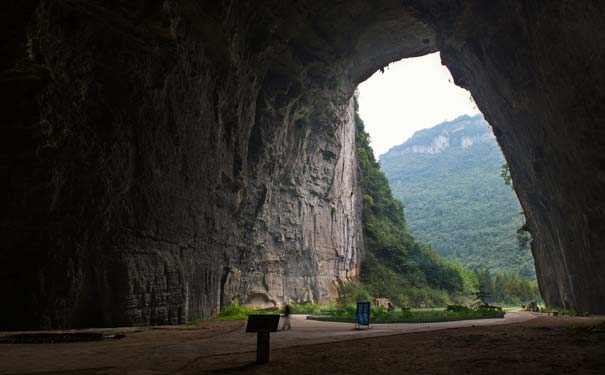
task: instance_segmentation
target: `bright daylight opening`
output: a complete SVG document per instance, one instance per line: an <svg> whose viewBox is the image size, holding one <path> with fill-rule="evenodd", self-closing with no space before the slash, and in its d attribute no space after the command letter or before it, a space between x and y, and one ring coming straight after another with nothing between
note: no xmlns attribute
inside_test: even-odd
<svg viewBox="0 0 605 375"><path fill-rule="evenodd" d="M383 72L379 71L367 80L359 85L359 112L371 137L371 145L377 156L384 154L391 148L410 138L415 131L430 128L441 122L454 119L465 114L473 116L480 113L468 91L455 85L448 69L441 64L439 52L420 57L405 59L390 65Z"/></svg>
<svg viewBox="0 0 605 375"><path fill-rule="evenodd" d="M521 229L525 223L521 207L507 177L505 160L489 125L483 118L470 93L454 84L451 74L441 63L439 53L402 60L378 72L357 87L358 114L370 139L369 143L387 179L381 178L377 163L360 161L364 193L364 232L368 240L368 259L362 269L362 281L369 294L395 301L396 305L415 307L430 307L448 304L516 306L535 304L541 300L535 279L535 270L529 246L530 236ZM401 218L404 228L401 233L391 233L393 197L405 206L405 221ZM397 252L393 250L392 238L403 238L400 250L413 261L408 264L396 264ZM398 275L397 268L408 270L385 283L385 268ZM358 124L358 147L368 140ZM424 277L411 276L410 268ZM393 196L386 188L387 181Z"/></svg>

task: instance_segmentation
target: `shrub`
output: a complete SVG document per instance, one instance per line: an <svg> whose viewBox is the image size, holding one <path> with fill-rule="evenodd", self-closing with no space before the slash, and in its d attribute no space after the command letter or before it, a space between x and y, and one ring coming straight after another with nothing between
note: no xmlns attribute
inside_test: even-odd
<svg viewBox="0 0 605 375"><path fill-rule="evenodd" d="M359 284L350 282L348 283L343 283L338 289L338 295L339 293L338 302L339 305L355 304L358 302L367 302L372 300L372 298L368 291Z"/></svg>
<svg viewBox="0 0 605 375"><path fill-rule="evenodd" d="M460 305L448 305L446 309L446 311L460 313L467 313L472 310L466 306Z"/></svg>
<svg viewBox="0 0 605 375"><path fill-rule="evenodd" d="M475 308L471 308L459 305L451 305L446 309L419 309L413 310L409 308L402 308L401 311L389 311L383 307L373 307L371 310L370 323L421 323L451 321L475 319L503 318L505 313L500 307L494 306L486 306ZM355 322L355 318L356 304L348 304L332 312L328 316L314 317L312 319L328 321L351 322Z"/></svg>
<svg viewBox="0 0 605 375"><path fill-rule="evenodd" d="M246 320L250 314L274 314L278 311L259 310L247 308L240 305L240 304L236 302L229 305L224 308L216 319L217 320Z"/></svg>
<svg viewBox="0 0 605 375"><path fill-rule="evenodd" d="M481 316L487 316L492 317L503 318L504 316L504 312L501 307L488 305L484 305L479 307L474 310Z"/></svg>
<svg viewBox="0 0 605 375"><path fill-rule="evenodd" d="M302 304L292 304L291 307L291 313L306 314L318 314L322 311L320 311L320 307L316 304L310 302L306 302Z"/></svg>
<svg viewBox="0 0 605 375"><path fill-rule="evenodd" d="M370 319L372 321L386 321L390 320L391 316L390 312L385 308L383 307L373 307L371 308Z"/></svg>
<svg viewBox="0 0 605 375"><path fill-rule="evenodd" d="M576 310L570 309L565 309L553 307L542 307L544 308L540 308L540 312L543 313L551 313L555 311L560 315L576 316L577 314Z"/></svg>

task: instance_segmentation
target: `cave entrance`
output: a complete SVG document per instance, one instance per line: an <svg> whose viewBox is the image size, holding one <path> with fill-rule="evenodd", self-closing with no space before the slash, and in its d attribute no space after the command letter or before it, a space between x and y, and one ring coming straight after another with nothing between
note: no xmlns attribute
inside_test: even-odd
<svg viewBox="0 0 605 375"><path fill-rule="evenodd" d="M387 178L393 196L405 206L405 224L417 241L431 246L425 250L429 253L433 250L450 262L455 262L472 271L465 282L488 294L486 301L503 304L524 304L540 299L533 260L529 246L529 234L521 230L526 222L519 200L504 175L506 162L491 128L475 104L470 92L455 85L448 69L442 65L439 52L420 57L403 59L380 70L359 85L356 95L359 115L370 138L375 157L380 160L380 168ZM422 299L439 300L439 296L428 295L421 297L407 297L411 305L418 305ZM377 285L371 285L369 289L382 290Z"/></svg>

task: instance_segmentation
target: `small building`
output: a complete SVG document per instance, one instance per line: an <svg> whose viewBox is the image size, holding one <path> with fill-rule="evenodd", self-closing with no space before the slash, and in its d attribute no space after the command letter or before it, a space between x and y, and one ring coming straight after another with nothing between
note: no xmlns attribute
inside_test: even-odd
<svg viewBox="0 0 605 375"><path fill-rule="evenodd" d="M389 311L394 309L394 306L390 300L390 299L382 297L378 297L373 299L373 306L378 307L383 307L389 310Z"/></svg>

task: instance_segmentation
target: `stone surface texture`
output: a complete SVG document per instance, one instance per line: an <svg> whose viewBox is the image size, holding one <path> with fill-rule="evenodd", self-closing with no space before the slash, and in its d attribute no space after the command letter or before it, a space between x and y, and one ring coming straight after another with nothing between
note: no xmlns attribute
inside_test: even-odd
<svg viewBox="0 0 605 375"><path fill-rule="evenodd" d="M605 166L604 162L605 120L605 74L602 68L605 61L605 3L596 1L560 2L539 1L535 2L509 1L483 2L470 0L459 9L461 17L450 21L434 20L437 28L448 31L441 35L439 43L443 61L450 69L457 84L469 89L493 129L510 167L515 189L525 212L529 229L534 239L532 247L541 294L547 304L582 311L605 313L605 198Z"/></svg>
<svg viewBox="0 0 605 375"><path fill-rule="evenodd" d="M605 5L598 1L402 1L260 1L148 0L131 1L25 0L4 5L0 36L0 107L4 116L1 166L8 190L2 201L0 281L4 304L0 314L0 329L21 328L176 323L213 316L230 301L266 307L293 301L326 301L333 297L337 283L356 277L363 251L359 196L350 98L357 84L393 60L440 51L457 84L469 89L489 122L507 158L532 233L539 283L547 303L594 312L605 312L605 222L603 141L604 97Z"/></svg>

